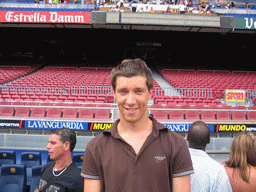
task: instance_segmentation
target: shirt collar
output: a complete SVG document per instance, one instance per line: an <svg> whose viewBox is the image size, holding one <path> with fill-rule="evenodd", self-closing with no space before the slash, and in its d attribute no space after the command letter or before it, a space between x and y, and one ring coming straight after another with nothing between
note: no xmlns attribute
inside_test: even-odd
<svg viewBox="0 0 256 192"><path fill-rule="evenodd" d="M202 157L208 157L208 154L204 151L199 149L189 148L189 151L191 155L192 157L192 155Z"/></svg>

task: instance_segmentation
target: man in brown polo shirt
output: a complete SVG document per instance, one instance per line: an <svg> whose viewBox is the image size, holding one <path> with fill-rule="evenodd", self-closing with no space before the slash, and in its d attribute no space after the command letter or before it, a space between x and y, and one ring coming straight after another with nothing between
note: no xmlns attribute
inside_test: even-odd
<svg viewBox="0 0 256 192"><path fill-rule="evenodd" d="M84 178L84 192L91 192L101 191L112 192L145 192L149 191L156 192L181 191L183 192L190 191L190 176L193 172L192 165L187 145L185 139L179 135L169 130L163 125L152 118L148 118L148 102L151 97L151 90L153 87L153 78L152 73L143 60L137 59L133 60L125 60L111 71L111 81L120 114L120 118L114 123L112 127L90 141L86 147L82 170L81 174Z"/></svg>

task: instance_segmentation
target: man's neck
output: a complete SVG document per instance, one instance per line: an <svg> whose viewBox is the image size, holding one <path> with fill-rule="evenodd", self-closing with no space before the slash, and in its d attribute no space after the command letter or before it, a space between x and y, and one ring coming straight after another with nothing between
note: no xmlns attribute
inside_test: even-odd
<svg viewBox="0 0 256 192"><path fill-rule="evenodd" d="M72 162L72 160L71 155L69 155L66 157L55 161L55 165L54 165L53 169L61 170L65 168L71 164Z"/></svg>
<svg viewBox="0 0 256 192"><path fill-rule="evenodd" d="M120 120L119 124L118 125L118 132L121 133L128 133L126 134L132 133L130 134L137 133L148 132L152 132L153 127L153 123L152 122L149 118L145 118L144 120L138 122L132 123L134 122L128 122Z"/></svg>

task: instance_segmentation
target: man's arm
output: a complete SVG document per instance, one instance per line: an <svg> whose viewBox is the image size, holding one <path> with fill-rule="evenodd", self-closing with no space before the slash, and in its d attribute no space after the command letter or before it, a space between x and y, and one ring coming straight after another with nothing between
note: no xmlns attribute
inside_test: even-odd
<svg viewBox="0 0 256 192"><path fill-rule="evenodd" d="M101 184L100 180L97 180L84 178L84 192L100 192L101 188Z"/></svg>
<svg viewBox="0 0 256 192"><path fill-rule="evenodd" d="M40 192L39 189L37 189L33 192Z"/></svg>
<svg viewBox="0 0 256 192"><path fill-rule="evenodd" d="M191 186L190 179L190 175L184 175L186 176L182 176L173 178L173 192L191 192Z"/></svg>

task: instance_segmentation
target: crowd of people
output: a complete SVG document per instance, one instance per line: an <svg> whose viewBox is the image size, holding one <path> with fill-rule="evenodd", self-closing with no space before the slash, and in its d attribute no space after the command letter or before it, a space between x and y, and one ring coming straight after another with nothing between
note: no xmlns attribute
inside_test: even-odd
<svg viewBox="0 0 256 192"><path fill-rule="evenodd" d="M188 145L182 136L172 131L152 117L148 117L148 102L151 97L151 90L154 84L151 70L147 66L145 62L139 59L125 60L111 71L111 82L119 110L120 118L114 122L111 128L104 131L99 135L94 138L87 144L83 161L81 176L79 170L72 161L71 155L76 143L76 135L74 131L66 128L53 130L49 138L49 142L47 146L50 157L53 161L45 165L38 187L37 192L53 190L57 192L60 191L72 191L97 192L104 191L108 192L119 191L144 191L175 192L179 191L186 192L208 191L217 192L241 191L252 192L256 192L256 142L255 135L250 132L241 132L234 138L230 153L230 159L222 164L214 160L205 152L206 146L210 141L210 131L207 125L202 121L196 121L190 127L187 136Z"/></svg>

